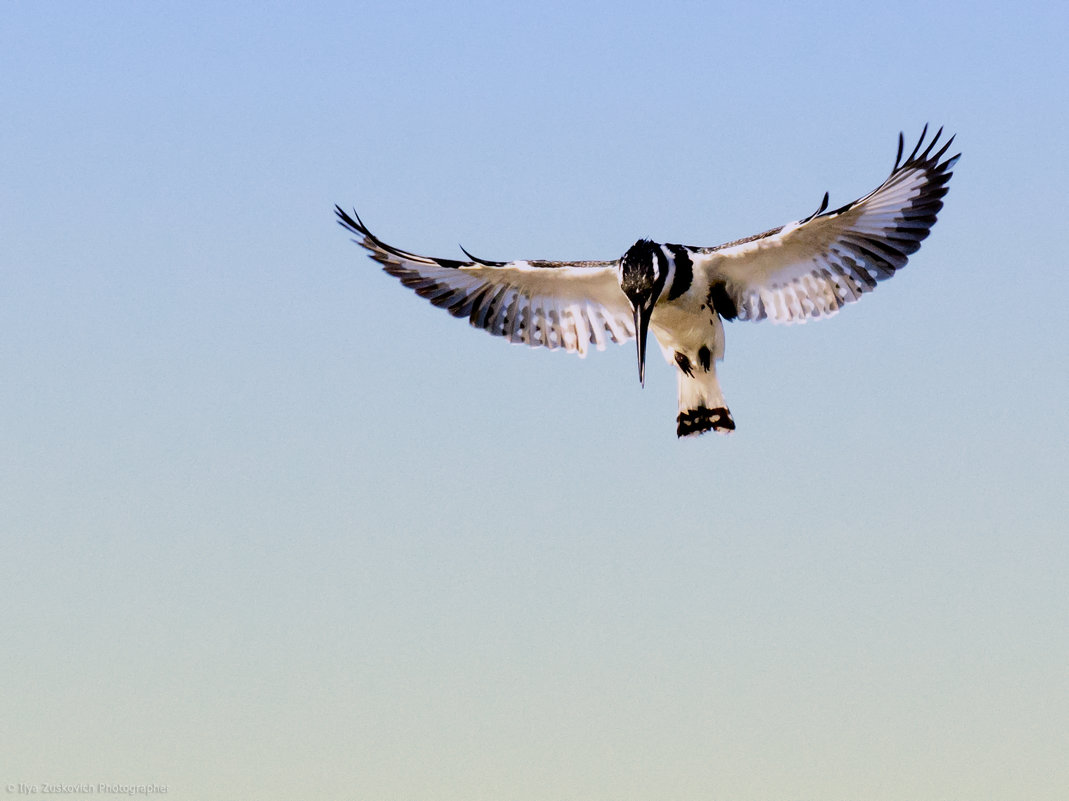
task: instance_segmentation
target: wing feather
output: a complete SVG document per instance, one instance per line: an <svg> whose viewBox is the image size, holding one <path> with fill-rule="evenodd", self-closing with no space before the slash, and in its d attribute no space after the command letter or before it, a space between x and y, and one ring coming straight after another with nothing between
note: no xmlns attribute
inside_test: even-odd
<svg viewBox="0 0 1069 801"><path fill-rule="evenodd" d="M560 348L585 356L590 345L601 351L609 341L617 343L634 338L633 310L618 283L615 261L587 261L565 262L527 261L495 262L475 258L462 248L470 260L466 262L416 255L390 245L374 236L355 213L351 216L337 206L338 223L357 236L355 241L369 251L370 257L384 266L384 270L423 297L458 318L467 318L471 325L513 342L552 349Z"/></svg>
<svg viewBox="0 0 1069 801"><path fill-rule="evenodd" d="M692 259L703 266L713 286L721 285L733 303L739 319L760 320L788 323L835 314L844 304L855 301L902 268L929 233L943 204L953 167L961 154L942 160L953 141L953 135L935 151L942 129L925 145L927 125L909 157L902 161L903 138L900 134L895 167L881 186L861 199L827 213L827 196L814 215L759 235L712 248L691 248Z"/></svg>

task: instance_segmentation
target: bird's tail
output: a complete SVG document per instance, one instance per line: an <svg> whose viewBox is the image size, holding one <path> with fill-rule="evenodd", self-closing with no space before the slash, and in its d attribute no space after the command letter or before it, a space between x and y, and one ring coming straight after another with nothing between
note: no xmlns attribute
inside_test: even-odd
<svg viewBox="0 0 1069 801"><path fill-rule="evenodd" d="M681 438L687 436L695 436L711 430L724 434L729 433L735 429L735 424L722 394L715 372L715 366L710 365L710 369L706 370L699 368L689 373L682 369L678 370L678 388L679 414L677 418L677 436Z"/></svg>

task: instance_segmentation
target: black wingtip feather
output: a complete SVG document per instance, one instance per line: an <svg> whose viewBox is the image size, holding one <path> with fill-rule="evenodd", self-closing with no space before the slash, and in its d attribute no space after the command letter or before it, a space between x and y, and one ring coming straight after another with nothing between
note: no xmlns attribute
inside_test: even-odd
<svg viewBox="0 0 1069 801"><path fill-rule="evenodd" d="M928 161L932 150L940 138L943 131L943 127L940 127L923 152L920 156L918 160L923 161Z"/></svg>
<svg viewBox="0 0 1069 801"><path fill-rule="evenodd" d="M828 207L830 199L829 193L825 192L821 203L817 210L807 217L799 222L801 224L810 221L823 213Z"/></svg>
<svg viewBox="0 0 1069 801"><path fill-rule="evenodd" d="M364 235L368 234L367 230L359 220L359 217L354 210L354 215L356 215L356 220L349 216L339 205L335 204L334 208L338 224L356 234Z"/></svg>
<svg viewBox="0 0 1069 801"><path fill-rule="evenodd" d="M936 154L932 157L935 162L941 159L950 147L956 137L956 133L947 140Z"/></svg>
<svg viewBox="0 0 1069 801"><path fill-rule="evenodd" d="M928 123L925 123L921 134L915 147L910 156L906 159L906 163L912 162L916 157L927 134L928 127Z"/></svg>
<svg viewBox="0 0 1069 801"><path fill-rule="evenodd" d="M425 264L434 263L447 267L465 266L464 262L420 256L392 246L373 235L354 209L352 218L339 206L335 205L335 211L340 225L363 238L354 240L368 251L371 258L383 264L388 264L388 256L420 262Z"/></svg>
<svg viewBox="0 0 1069 801"><path fill-rule="evenodd" d="M504 266L507 262L485 260L475 256L466 250L463 246L458 244L459 249L474 263L485 266L497 267Z"/></svg>
<svg viewBox="0 0 1069 801"><path fill-rule="evenodd" d="M940 197L947 191L943 187L952 175L951 171L962 154L957 154L940 163L956 139L956 133L939 144L945 128L940 127L930 141L926 141L928 125L926 124L913 150L903 162L901 155L903 151L903 134L899 135L899 149L892 175L907 168L920 167L928 171L930 183L929 197Z"/></svg>
<svg viewBox="0 0 1069 801"><path fill-rule="evenodd" d="M373 235L362 221L354 208L352 217L337 204L335 206L335 213L338 218L337 223L351 232L358 235L366 238L379 245L383 244ZM389 246L384 246L387 250Z"/></svg>

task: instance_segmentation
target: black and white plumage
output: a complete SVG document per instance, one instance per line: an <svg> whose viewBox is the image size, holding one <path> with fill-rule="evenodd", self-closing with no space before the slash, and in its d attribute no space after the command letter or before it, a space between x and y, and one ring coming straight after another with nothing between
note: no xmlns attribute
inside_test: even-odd
<svg viewBox="0 0 1069 801"><path fill-rule="evenodd" d="M607 343L637 339L639 378L643 384L647 332L651 329L667 360L677 367L679 407L676 435L683 437L714 430L725 433L736 428L716 378L715 364L724 357L724 320L767 320L789 324L832 315L896 273L918 249L936 221L958 155L944 159L954 136L937 148L942 129L926 144L927 125L912 152L903 160L903 137L899 136L898 154L889 177L873 193L833 211L827 211L828 194L815 213L798 221L716 247L695 247L639 240L619 259L611 261L485 261L466 252L467 262L411 254L380 241L360 220L335 207L339 220L389 273L437 306L511 342L586 354L590 346L603 350Z"/></svg>

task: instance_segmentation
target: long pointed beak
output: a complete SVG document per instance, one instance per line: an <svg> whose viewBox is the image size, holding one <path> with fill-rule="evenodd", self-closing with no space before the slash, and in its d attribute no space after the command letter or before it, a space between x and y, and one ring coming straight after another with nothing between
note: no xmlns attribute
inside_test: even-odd
<svg viewBox="0 0 1069 801"><path fill-rule="evenodd" d="M644 369L647 337L649 322L649 313L641 306L634 306L634 312L637 350L640 385L644 386Z"/></svg>

